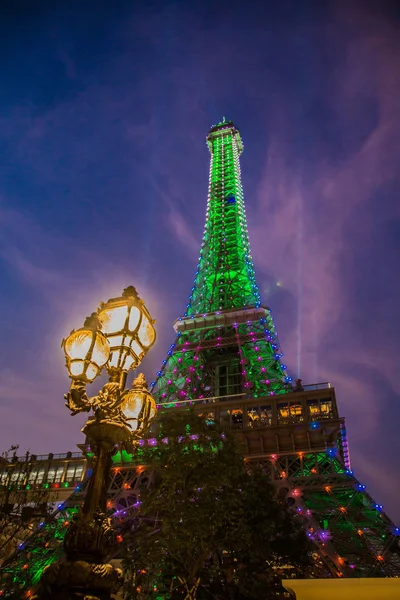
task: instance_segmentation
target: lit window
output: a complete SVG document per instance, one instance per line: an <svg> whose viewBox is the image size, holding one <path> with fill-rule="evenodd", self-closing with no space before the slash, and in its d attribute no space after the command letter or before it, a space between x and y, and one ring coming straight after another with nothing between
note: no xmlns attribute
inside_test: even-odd
<svg viewBox="0 0 400 600"><path fill-rule="evenodd" d="M70 482L75 481L79 481L82 479L83 471L83 464L81 463L69 463L66 474L65 481Z"/></svg>
<svg viewBox="0 0 400 600"><path fill-rule="evenodd" d="M253 407L247 409L247 422L249 427L260 427L268 425L272 425L272 408L270 405L268 406Z"/></svg>
<svg viewBox="0 0 400 600"><path fill-rule="evenodd" d="M37 471L37 475L35 483L42 483L44 476L45 468L43 467L39 467Z"/></svg>

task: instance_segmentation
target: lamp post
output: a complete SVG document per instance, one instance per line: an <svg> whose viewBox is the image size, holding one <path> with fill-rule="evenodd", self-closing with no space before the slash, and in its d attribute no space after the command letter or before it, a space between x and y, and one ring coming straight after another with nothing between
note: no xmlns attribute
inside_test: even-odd
<svg viewBox="0 0 400 600"><path fill-rule="evenodd" d="M155 341L156 336L152 318L133 286L124 290L122 296L101 304L96 313L87 318L82 328L74 331L62 342L71 383L69 392L65 395L66 405L73 415L83 412L93 412L81 431L86 435L94 454L94 469L88 484L83 507L69 525L64 541L64 558L52 564L43 571L38 592L33 598L59 600L108 600L122 585L122 571L105 562L116 546L116 537L106 513L107 494L107 483L112 456L118 447L124 446L129 449L134 441L147 430L156 412L155 402L148 390L145 376L141 373L134 381L131 389L125 390L127 372L136 368ZM97 395L89 398L86 392L86 385L93 382L105 367L110 378Z"/></svg>

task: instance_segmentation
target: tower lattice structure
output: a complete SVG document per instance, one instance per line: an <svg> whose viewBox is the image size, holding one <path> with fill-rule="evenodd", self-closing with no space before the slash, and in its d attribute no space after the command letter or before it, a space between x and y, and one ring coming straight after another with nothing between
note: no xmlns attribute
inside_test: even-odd
<svg viewBox="0 0 400 600"><path fill-rule="evenodd" d="M282 354L270 309L261 303L248 237L239 159L244 147L240 135L233 122L224 120L210 130L206 141L211 154L206 220L199 261L185 314L174 322L176 337L152 387L160 410L181 411L192 405L200 413L235 431L243 445L246 463L261 466L271 477L279 488L279 494L303 516L307 534L315 544L318 559L325 565L327 576L400 576L399 530L356 478L351 469L345 422L338 412L334 387L329 384L302 386L300 380L293 384L282 361Z"/></svg>
<svg viewBox="0 0 400 600"><path fill-rule="evenodd" d="M210 130L207 141L211 156L206 221L199 261L185 314L174 323L176 338L161 369L157 374L156 395L160 403L167 404L178 400L199 399L215 396L235 396L250 392L254 397L286 393L291 380L286 374L286 366L281 362L282 354L270 309L262 304L256 281L247 228L239 159L243 146L240 134L232 122L224 121Z"/></svg>

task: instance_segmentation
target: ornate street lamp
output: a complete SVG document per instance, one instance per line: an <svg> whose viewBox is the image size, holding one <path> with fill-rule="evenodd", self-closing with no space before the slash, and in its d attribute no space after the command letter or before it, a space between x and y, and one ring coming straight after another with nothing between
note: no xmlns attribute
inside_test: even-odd
<svg viewBox="0 0 400 600"><path fill-rule="evenodd" d="M94 469L88 484L83 507L68 527L64 541L65 559L55 562L45 569L41 577L39 593L32 598L59 600L106 600L122 585L122 571L105 562L116 546L116 536L106 515L107 485L112 455L121 445L130 448L133 442L146 432L156 412L155 402L148 390L148 385L142 373L134 381L131 389L125 390L127 372L138 366L156 339L154 323L144 303L138 296L135 288L131 286L124 290L122 296L101 304L97 312L87 318L82 328L74 331L62 342L71 383L69 392L65 395L66 405L73 415L83 412L93 412L82 429L86 436L94 453ZM89 398L86 392L86 385L93 382L105 367L110 378L97 395Z"/></svg>

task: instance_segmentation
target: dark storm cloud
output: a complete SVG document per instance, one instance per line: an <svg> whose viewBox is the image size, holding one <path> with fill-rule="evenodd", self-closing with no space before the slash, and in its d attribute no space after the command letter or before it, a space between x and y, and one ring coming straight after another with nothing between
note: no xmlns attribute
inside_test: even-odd
<svg viewBox="0 0 400 600"><path fill-rule="evenodd" d="M224 115L239 125L245 144L242 167L251 242L260 290L275 315L288 368L309 382L330 380L336 386L341 413L347 417L353 467L392 514L398 513L396 497L400 490L397 454L399 313L400 286L397 273L400 232L398 159L400 150L399 18L393 3L311 2L254 3L251 11L245 3L153 3L139 10L126 1L113 8L88 2L3 13L1 23L0 149L2 160L0 178L1 326L2 352L0 399L2 446L16 442L37 452L70 450L79 439L77 420L68 419L61 397L68 384L59 341L102 301L134 282L158 320L158 343L143 367L151 379L172 340L171 322L184 311L196 263L205 217L209 157L204 139L209 127Z"/></svg>

